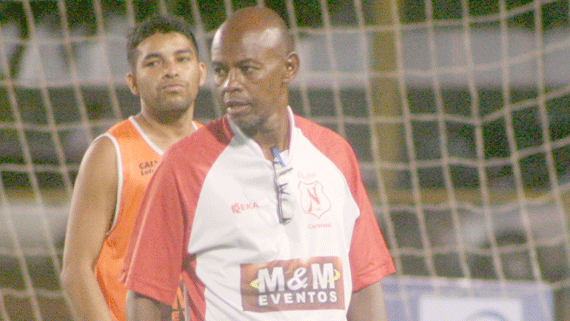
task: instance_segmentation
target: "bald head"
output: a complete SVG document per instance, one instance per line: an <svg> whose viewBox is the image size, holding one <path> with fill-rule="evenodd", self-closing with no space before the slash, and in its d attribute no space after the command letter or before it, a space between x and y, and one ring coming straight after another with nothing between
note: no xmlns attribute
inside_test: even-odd
<svg viewBox="0 0 570 321"><path fill-rule="evenodd" d="M232 37L231 42L240 41L250 45L254 44L263 48L277 50L280 54L284 56L290 53L294 50L292 41L289 36L286 23L277 13L270 9L262 7L249 7L235 11L219 28L214 37L214 46L216 41L227 40Z"/></svg>
<svg viewBox="0 0 570 321"><path fill-rule="evenodd" d="M273 146L281 146L288 131L288 107L289 93L288 86L296 75L300 65L298 56L293 50L292 42L289 38L285 22L272 10L260 7L251 7L236 11L218 29L212 41L211 57L217 94L230 117L247 135L256 139L263 137L272 142Z"/></svg>

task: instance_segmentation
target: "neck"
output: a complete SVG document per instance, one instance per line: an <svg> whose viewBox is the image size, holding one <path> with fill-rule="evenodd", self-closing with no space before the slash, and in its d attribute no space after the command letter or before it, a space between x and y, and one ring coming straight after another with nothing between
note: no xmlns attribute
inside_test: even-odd
<svg viewBox="0 0 570 321"><path fill-rule="evenodd" d="M266 158L272 160L273 158L270 148L275 147L280 151L283 151L289 148L290 135L290 123L287 112L284 117L280 117L274 122L268 122L275 125L268 128L259 129L251 135L247 135L254 139L264 152Z"/></svg>
<svg viewBox="0 0 570 321"><path fill-rule="evenodd" d="M174 121L161 122L156 120L152 117L150 117L142 112L134 116L135 119L145 134L158 146L165 150L171 145L182 138L192 133L194 130L193 120L190 114L179 118Z"/></svg>

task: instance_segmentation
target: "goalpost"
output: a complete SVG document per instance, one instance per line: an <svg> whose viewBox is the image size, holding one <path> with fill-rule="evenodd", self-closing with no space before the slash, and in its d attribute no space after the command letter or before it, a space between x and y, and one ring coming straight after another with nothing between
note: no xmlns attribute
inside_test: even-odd
<svg viewBox="0 0 570 321"><path fill-rule="evenodd" d="M547 315L553 304L557 320L570 319L570 220L570 4L568 0L422 0L346 0L275 0L175 1L117 0L111 1L7 0L0 2L0 280L0 320L69 320L73 318L58 281L69 200L81 158L90 141L117 122L138 111L138 99L130 94L123 78L128 71L125 35L135 23L154 13L180 14L193 24L203 60L208 62L208 46L214 31L230 12L244 6L265 5L278 11L288 21L301 61L302 68L290 91L293 111L339 132L351 142L359 159L366 187L398 271L394 278L417 278L435 287L435 294L443 292L442 280L460 281L475 293L482 282L494 282L507 298L509 284L516 282L536 288L540 309ZM204 123L223 114L214 98L211 79L199 95L195 116ZM400 284L398 294L386 293L387 303L399 301L404 320L414 320L413 294ZM543 294L543 288L553 289L554 297Z"/></svg>

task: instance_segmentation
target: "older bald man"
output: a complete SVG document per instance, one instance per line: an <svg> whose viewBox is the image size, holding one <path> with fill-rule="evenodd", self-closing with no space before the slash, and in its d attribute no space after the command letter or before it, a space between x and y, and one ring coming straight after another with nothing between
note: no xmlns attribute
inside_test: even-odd
<svg viewBox="0 0 570 321"><path fill-rule="evenodd" d="M363 185L357 160L349 142L332 131L294 114L289 106L289 85L298 71L300 62L288 34L285 22L273 11L259 6L238 10L221 25L214 36L211 53L217 95L227 113L175 145L166 153L147 190L127 261L128 315L130 320L157 320L168 316L168 305L174 299L180 273L186 285L189 310L192 320L387 320L380 280L395 270Z"/></svg>

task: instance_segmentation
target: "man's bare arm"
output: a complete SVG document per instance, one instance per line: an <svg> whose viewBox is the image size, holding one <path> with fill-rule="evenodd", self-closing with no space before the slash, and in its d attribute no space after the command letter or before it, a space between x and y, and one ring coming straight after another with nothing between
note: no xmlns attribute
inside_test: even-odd
<svg viewBox="0 0 570 321"><path fill-rule="evenodd" d="M83 320L95 320L100 321L111 320L109 310L96 278L94 268L107 233L110 227L114 214L117 198L117 167L116 154L112 142L105 138L100 138L92 143L84 155L75 184L71 204L63 256L63 267L61 277L63 287L69 296L76 313Z"/></svg>
<svg viewBox="0 0 570 321"><path fill-rule="evenodd" d="M382 287L379 281L352 294L351 302L349 307L347 316L349 321L388 321L387 316L384 299Z"/></svg>

